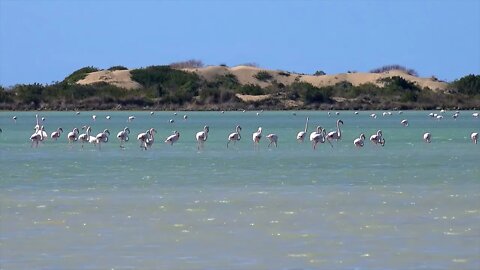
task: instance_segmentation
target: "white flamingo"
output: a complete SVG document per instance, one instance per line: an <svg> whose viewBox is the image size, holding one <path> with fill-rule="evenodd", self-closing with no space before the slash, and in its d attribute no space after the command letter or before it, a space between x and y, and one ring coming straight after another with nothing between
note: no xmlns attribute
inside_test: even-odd
<svg viewBox="0 0 480 270"><path fill-rule="evenodd" d="M120 141L120 147L123 148L124 148L124 146L123 144L129 140L130 129L127 127L125 127L122 131L118 132L117 137Z"/></svg>
<svg viewBox="0 0 480 270"><path fill-rule="evenodd" d="M74 128L72 131L67 134L67 138L69 143L71 143L77 141L79 132L78 128Z"/></svg>
<svg viewBox="0 0 480 270"><path fill-rule="evenodd" d="M150 136L150 129L146 131L146 132L138 134L137 139L140 143L140 148L144 149L142 150L147 150L147 145L146 143Z"/></svg>
<svg viewBox="0 0 480 270"><path fill-rule="evenodd" d="M470 134L472 135L470 136L473 143L476 144L477 144L478 139L479 137L479 133L475 132Z"/></svg>
<svg viewBox="0 0 480 270"><path fill-rule="evenodd" d="M370 141L375 144L380 144L382 146L386 145L385 144L385 139L383 138L383 134L381 130L378 130L377 133L370 136Z"/></svg>
<svg viewBox="0 0 480 270"><path fill-rule="evenodd" d="M236 131L233 133L229 134L228 138L227 147L228 148L230 142L233 141L235 145L236 141L237 141L241 140L240 130L241 132L241 128L242 130L241 126L237 125L235 129Z"/></svg>
<svg viewBox="0 0 480 270"><path fill-rule="evenodd" d="M56 141L60 136L63 131L63 130L60 126L57 130L51 133L51 138Z"/></svg>
<svg viewBox="0 0 480 270"><path fill-rule="evenodd" d="M208 138L209 126L204 126L204 127L203 131L197 132L195 138L196 136L197 144L197 150L203 149L204 145L204 143L207 139Z"/></svg>
<svg viewBox="0 0 480 270"><path fill-rule="evenodd" d="M302 142L304 142L305 137L307 132L308 126L308 122L309 118L307 116L306 121L305 127L304 131L302 131L298 132L297 137L296 136L297 141Z"/></svg>
<svg viewBox="0 0 480 270"><path fill-rule="evenodd" d="M254 144L254 148L258 148L258 146L262 136L262 127L259 127L257 131L253 133L252 138Z"/></svg>
<svg viewBox="0 0 480 270"><path fill-rule="evenodd" d="M89 126L84 126L83 125L82 130L85 130L85 133L83 133L78 136L78 141L79 139L82 143L82 147L83 149L84 145L85 142L94 143L96 139L95 137L90 135L91 131L91 127Z"/></svg>
<svg viewBox="0 0 480 270"><path fill-rule="evenodd" d="M32 142L31 148L35 143L35 147L38 147L39 142L44 140L43 136L43 132L42 132L44 128L42 125L41 127L37 128L34 133L30 136L30 139Z"/></svg>
<svg viewBox="0 0 480 270"><path fill-rule="evenodd" d="M130 122L132 122L135 118L135 116L131 115L133 116L129 116L127 121Z"/></svg>
<svg viewBox="0 0 480 270"><path fill-rule="evenodd" d="M359 137L354 140L353 143L356 147L360 148L364 146L364 142L366 138L364 134L362 132Z"/></svg>
<svg viewBox="0 0 480 270"><path fill-rule="evenodd" d="M402 125L406 127L410 126L409 125L409 123L407 119L403 119L401 122Z"/></svg>
<svg viewBox="0 0 480 270"><path fill-rule="evenodd" d="M174 131L172 135L168 136L165 141L165 143L167 143L171 145L172 145L176 142L177 142L180 136L180 133L178 131Z"/></svg>
<svg viewBox="0 0 480 270"><path fill-rule="evenodd" d="M149 136L148 137L145 143L148 148L151 148L154 142L154 132L156 135L157 131L153 128L150 128Z"/></svg>
<svg viewBox="0 0 480 270"><path fill-rule="evenodd" d="M317 126L316 131L315 131L311 133L309 138L312 143L312 146L314 150L315 150L318 143L325 143L326 139L326 130L321 127L322 126ZM333 146L330 141L327 140L330 144L333 148Z"/></svg>
<svg viewBox="0 0 480 270"><path fill-rule="evenodd" d="M431 133L427 132L423 134L423 139L426 143L430 143L431 141Z"/></svg>
<svg viewBox="0 0 480 270"><path fill-rule="evenodd" d="M478 118L479 117L479 113L477 112L473 113L472 112L472 117Z"/></svg>
<svg viewBox="0 0 480 270"><path fill-rule="evenodd" d="M270 143L268 145L269 148L272 144L274 144L276 148L277 146L278 141L278 137L277 135L272 133L273 134L269 134L265 137L269 139Z"/></svg>
<svg viewBox="0 0 480 270"><path fill-rule="evenodd" d="M336 131L332 131L328 133L326 139L330 141L331 140L336 140L336 141L341 139L341 135L340 124L344 125L342 120L337 120L336 124L337 128L337 130Z"/></svg>
<svg viewBox="0 0 480 270"><path fill-rule="evenodd" d="M94 137L96 138L96 140L95 144L98 144L100 150L101 148L101 143L107 143L109 139L108 137L110 134L109 130L107 129L104 130L104 131L96 135L98 136Z"/></svg>

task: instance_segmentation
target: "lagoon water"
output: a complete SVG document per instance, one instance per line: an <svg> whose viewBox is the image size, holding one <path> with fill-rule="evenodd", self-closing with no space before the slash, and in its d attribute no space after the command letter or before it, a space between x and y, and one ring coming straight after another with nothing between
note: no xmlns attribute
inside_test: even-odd
<svg viewBox="0 0 480 270"><path fill-rule="evenodd" d="M33 132L35 112L0 112L0 212L0 269L480 269L480 144L474 146L469 137L472 132L480 132L480 119L473 118L467 110L455 121L449 111L441 121L430 118L427 111L409 111L384 117L379 111L377 120L369 117L370 112L341 111L339 116L324 111L276 112L184 112L157 112L152 116L147 112L96 112L38 112L49 134L59 126L65 130L58 142L48 141L33 149L28 139ZM309 142L297 143L294 136L303 129L306 115L310 117L309 133L318 125L334 131L336 118L343 119L342 140L331 146L323 144L314 152ZM67 144L65 136L71 129L91 124L94 135L107 127L112 133L110 141L99 150L92 145ZM368 140L362 149L356 149L351 142L362 132L369 136L381 128L387 143L384 147L372 145ZM135 135L151 127L157 128L156 143L147 151L141 151ZM205 124L211 127L204 151L197 151L194 136ZM226 139L237 124L242 126L242 140L227 150ZM132 130L130 140L123 151L114 135L126 126ZM258 151L254 151L251 138L258 126L263 126L264 134ZM182 133L179 142L171 147L162 142L174 129ZM272 132L279 136L279 147L268 149L265 135ZM432 132L432 144L423 143L422 136L425 131ZM402 127L400 119L409 119L410 127ZM135 115L135 121L127 123L128 115ZM94 123L92 114L98 115Z"/></svg>

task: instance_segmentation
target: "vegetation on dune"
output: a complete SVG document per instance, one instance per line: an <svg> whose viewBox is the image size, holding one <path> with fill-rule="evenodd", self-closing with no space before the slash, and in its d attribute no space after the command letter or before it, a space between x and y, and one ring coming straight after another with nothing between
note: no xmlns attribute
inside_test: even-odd
<svg viewBox="0 0 480 270"><path fill-rule="evenodd" d="M113 66L107 69L110 71L121 70L128 70L128 68L120 65L116 66Z"/></svg>
<svg viewBox="0 0 480 270"><path fill-rule="evenodd" d="M75 71L64 79L64 81L71 84L83 79L90 73L92 72L99 71L99 69L92 66L87 66L89 67L84 67L80 69Z"/></svg>
<svg viewBox="0 0 480 270"><path fill-rule="evenodd" d="M463 109L480 107L480 75L468 75L451 83L445 92L429 90L398 76L385 78L378 81L379 85L371 83L356 86L346 81L329 86L320 87L298 80L288 86L276 81L270 73L261 71L256 75L270 83L265 88L255 84L241 84L235 75L230 73L218 76L212 80L206 81L195 73L183 71L169 66L150 66L145 68L131 70L131 78L140 84L142 88L129 90L105 83L82 85L74 83L88 74L99 69L92 67L87 67L77 70L62 81L50 85L34 84L20 84L8 89L0 86L0 109L9 110L29 110L38 109L47 110L100 109L197 109L201 110L222 109L344 109L434 109L438 107ZM236 94L253 95L268 95L262 98L243 102ZM122 70L123 66L114 66L110 70ZM286 73L280 76L291 75Z"/></svg>
<svg viewBox="0 0 480 270"><path fill-rule="evenodd" d="M265 71L261 71L254 75L254 78L258 79L257 80L265 82L271 80L273 77L269 72Z"/></svg>
<svg viewBox="0 0 480 270"><path fill-rule="evenodd" d="M393 70L400 70L410 75L418 77L418 73L413 69L412 69L396 64L392 65L387 65L377 68L371 70L370 72L373 73L382 73Z"/></svg>
<svg viewBox="0 0 480 270"><path fill-rule="evenodd" d="M190 60L178 62L171 63L169 66L172 68L178 69L189 68L199 68L204 67L204 63L200 60L190 59Z"/></svg>
<svg viewBox="0 0 480 270"><path fill-rule="evenodd" d="M480 75L475 75L471 74L456 80L450 85L453 91L463 94L470 95L480 95Z"/></svg>

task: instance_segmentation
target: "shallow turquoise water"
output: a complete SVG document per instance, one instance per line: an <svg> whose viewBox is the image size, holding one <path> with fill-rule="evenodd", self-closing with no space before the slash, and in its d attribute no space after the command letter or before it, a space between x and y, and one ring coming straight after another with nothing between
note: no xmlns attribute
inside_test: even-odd
<svg viewBox="0 0 480 270"><path fill-rule="evenodd" d="M463 111L455 121L447 111L442 121L431 119L426 111L397 113L372 119L369 112L341 111L339 116L323 112L265 112L253 112L164 112L105 112L39 112L48 133L61 126L65 131L57 143L50 140L33 149L28 139L33 132L35 112L0 112L0 209L0 269L476 269L480 268L480 171L479 164L480 144L474 146L469 139L471 132L480 132L480 120L472 117L471 112ZM334 131L336 118L343 119L342 139L332 147L325 143L314 152L309 142L297 143L294 137L304 126L306 116L310 117L309 133L318 125ZM71 129L91 124L94 135L107 127L112 133L110 141L99 150L92 145L67 144L65 136ZM369 136L381 128L387 141L385 147L374 146L369 142L361 149L356 149L351 142L362 132ZM265 134L276 133L279 137L279 148L268 149L264 136L258 151L254 151L250 136L261 125ZM153 149L140 151L135 135L151 127L158 129ZM210 125L210 134L203 151L197 151L194 136L205 125ZM237 124L242 126L242 140L232 147L226 149L226 139ZM131 130L131 138L123 151L114 135L127 125ZM182 133L179 142L172 147L162 142L174 129ZM422 136L425 131L432 133L432 144L423 143ZM402 127L401 119L409 119L410 127ZM128 115L136 115L134 122L127 122ZM90 117L97 114L95 123ZM16 123L10 118L17 115Z"/></svg>

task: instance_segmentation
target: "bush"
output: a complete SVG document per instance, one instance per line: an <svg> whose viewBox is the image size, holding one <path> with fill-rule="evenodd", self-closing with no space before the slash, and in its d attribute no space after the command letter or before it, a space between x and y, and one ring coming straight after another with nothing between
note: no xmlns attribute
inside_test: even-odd
<svg viewBox="0 0 480 270"><path fill-rule="evenodd" d="M317 71L312 75L317 76L322 76L327 74L325 72L320 70L321 71Z"/></svg>
<svg viewBox="0 0 480 270"><path fill-rule="evenodd" d="M254 75L254 79L255 78L260 81L264 81L265 82L273 78L271 74L266 71L262 71L258 72L258 73Z"/></svg>
<svg viewBox="0 0 480 270"><path fill-rule="evenodd" d="M393 70L400 70L405 72L410 75L418 77L418 73L413 69L406 68L406 67L396 64L394 65L387 65L377 68L371 70L370 72L373 73L382 73Z"/></svg>
<svg viewBox="0 0 480 270"><path fill-rule="evenodd" d="M472 95L476 95L480 94L480 75L476 75L470 74L459 79L450 84L450 87L454 89L458 92L463 94Z"/></svg>
<svg viewBox="0 0 480 270"><path fill-rule="evenodd" d="M121 70L127 70L129 69L123 66L119 65L117 66L113 66L107 69L110 71Z"/></svg>
<svg viewBox="0 0 480 270"><path fill-rule="evenodd" d="M193 68L200 68L204 66L203 62L200 60L191 59L186 61L170 63L172 64L168 65L172 68L176 69Z"/></svg>
<svg viewBox="0 0 480 270"><path fill-rule="evenodd" d="M89 67L84 67L74 72L65 78L64 81L68 83L75 83L80 80L84 79L88 74L89 73L99 71L99 69L92 66L87 66Z"/></svg>
<svg viewBox="0 0 480 270"><path fill-rule="evenodd" d="M263 89L259 86L257 85L250 84L246 85L242 85L238 90L241 94L254 95L261 95L265 94Z"/></svg>

